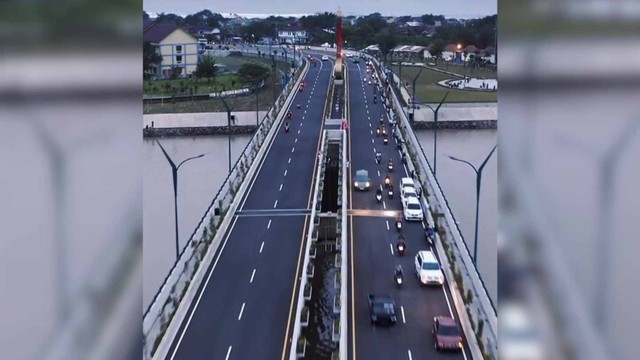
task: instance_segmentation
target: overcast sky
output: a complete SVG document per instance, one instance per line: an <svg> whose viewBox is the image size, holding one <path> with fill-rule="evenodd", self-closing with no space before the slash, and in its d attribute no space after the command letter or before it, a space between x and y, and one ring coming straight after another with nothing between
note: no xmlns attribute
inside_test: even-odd
<svg viewBox="0 0 640 360"><path fill-rule="evenodd" d="M445 15L446 17L465 18L473 18L497 14L497 0L341 0L248 0L237 1L227 0L221 1L201 0L143 0L143 9L150 13L157 13L162 12L183 15L192 14L207 8L213 12L224 13L255 14L311 14L324 11L335 12L340 4L344 15L366 15L374 12L378 12L385 16L420 15L428 13Z"/></svg>

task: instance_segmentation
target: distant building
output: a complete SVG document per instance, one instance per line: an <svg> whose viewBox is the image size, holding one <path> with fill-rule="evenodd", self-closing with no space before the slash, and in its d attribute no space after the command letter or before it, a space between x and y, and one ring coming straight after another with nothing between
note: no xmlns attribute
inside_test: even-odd
<svg viewBox="0 0 640 360"><path fill-rule="evenodd" d="M308 39L308 35L306 30L298 28L290 27L282 29L278 29L278 42L282 44L303 44L307 43Z"/></svg>
<svg viewBox="0 0 640 360"><path fill-rule="evenodd" d="M143 29L143 42L152 44L158 53L162 55L162 62L157 66L153 66L149 71L151 74L165 78L170 76L173 68L177 68L181 76L185 76L191 74L196 69L198 58L198 42L196 38L188 32L180 28L173 24L148 22L145 21Z"/></svg>

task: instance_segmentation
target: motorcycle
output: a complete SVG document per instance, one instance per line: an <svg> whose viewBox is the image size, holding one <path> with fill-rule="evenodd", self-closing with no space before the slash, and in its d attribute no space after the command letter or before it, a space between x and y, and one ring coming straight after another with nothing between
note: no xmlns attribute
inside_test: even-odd
<svg viewBox="0 0 640 360"><path fill-rule="evenodd" d="M386 187L389 187L391 184L391 180L389 176L387 175L385 178L384 183Z"/></svg>
<svg viewBox="0 0 640 360"><path fill-rule="evenodd" d="M286 114L287 119L291 119L292 118L292 114L291 111L288 111L287 116Z"/></svg>
<svg viewBox="0 0 640 360"><path fill-rule="evenodd" d="M290 128L289 124L285 124L285 132L288 133L290 129Z"/></svg>
<svg viewBox="0 0 640 360"><path fill-rule="evenodd" d="M394 194L393 187L390 186L388 190L388 196L391 200L392 199Z"/></svg>
<svg viewBox="0 0 640 360"><path fill-rule="evenodd" d="M399 233L402 229L402 222L401 220L397 220L396 223L396 228Z"/></svg>
<svg viewBox="0 0 640 360"><path fill-rule="evenodd" d="M396 246L397 250L399 256L403 256L406 248L405 242L403 240L399 240L399 241Z"/></svg>
<svg viewBox="0 0 640 360"><path fill-rule="evenodd" d="M382 114L379 119L380 124L383 124L384 120L384 118Z"/></svg>
<svg viewBox="0 0 640 360"><path fill-rule="evenodd" d="M388 143L388 137L385 135L383 139L383 142L386 146Z"/></svg>
<svg viewBox="0 0 640 360"><path fill-rule="evenodd" d="M433 228L432 228L428 226L427 227L425 230L425 237L427 241L431 244L433 244L434 234L435 236Z"/></svg>
<svg viewBox="0 0 640 360"><path fill-rule="evenodd" d="M397 287L400 288L401 288L403 281L403 274L401 269L396 269L396 270L394 274L394 282L395 282Z"/></svg>
<svg viewBox="0 0 640 360"><path fill-rule="evenodd" d="M301 108L301 104L297 104L297 109L300 109Z"/></svg>
<svg viewBox="0 0 640 360"><path fill-rule="evenodd" d="M373 99L373 103L376 104L377 104L377 99L375 96Z"/></svg>
<svg viewBox="0 0 640 360"><path fill-rule="evenodd" d="M388 166L388 170L389 172L393 172L393 162L390 160L389 159Z"/></svg>
<svg viewBox="0 0 640 360"><path fill-rule="evenodd" d="M378 189L375 196L378 203L380 203L382 200L382 191L379 189Z"/></svg>
<svg viewBox="0 0 640 360"><path fill-rule="evenodd" d="M381 153L376 153L376 163L379 164L380 164L381 160Z"/></svg>

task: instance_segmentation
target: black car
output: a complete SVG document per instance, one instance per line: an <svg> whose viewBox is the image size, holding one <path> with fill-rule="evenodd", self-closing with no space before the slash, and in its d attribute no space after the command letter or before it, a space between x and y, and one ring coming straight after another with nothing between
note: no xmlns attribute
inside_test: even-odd
<svg viewBox="0 0 640 360"><path fill-rule="evenodd" d="M352 63L359 63L359 58L358 57L354 57L352 61L354 62Z"/></svg>
<svg viewBox="0 0 640 360"><path fill-rule="evenodd" d="M395 325L397 321L396 310L395 303L391 297L392 296L386 295L382 296L369 294L368 298L369 300L369 309L370 315L371 325Z"/></svg>

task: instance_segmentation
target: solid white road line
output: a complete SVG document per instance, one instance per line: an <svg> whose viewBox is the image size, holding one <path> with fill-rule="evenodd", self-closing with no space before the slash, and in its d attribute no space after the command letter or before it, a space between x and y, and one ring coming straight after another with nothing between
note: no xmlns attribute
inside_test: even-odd
<svg viewBox="0 0 640 360"><path fill-rule="evenodd" d="M405 323L406 325L406 321L405 314L403 306L401 306L401 311L404 325Z"/></svg>
<svg viewBox="0 0 640 360"><path fill-rule="evenodd" d="M243 312L245 307L245 303L243 303L238 317L238 320L241 320Z"/></svg>
<svg viewBox="0 0 640 360"><path fill-rule="evenodd" d="M274 208L276 208L278 201L277 199L274 204Z"/></svg>
<svg viewBox="0 0 640 360"><path fill-rule="evenodd" d="M393 247L391 243L389 244L390 248L391 255L394 255Z"/></svg>
<svg viewBox="0 0 640 360"><path fill-rule="evenodd" d="M446 290L444 286L441 287L445 296L445 300L446 300L449 311L451 317L455 319L455 317L452 310L448 296Z"/></svg>
<svg viewBox="0 0 640 360"><path fill-rule="evenodd" d="M269 229L271 224L272 220L270 219L267 225L267 229Z"/></svg>
<svg viewBox="0 0 640 360"><path fill-rule="evenodd" d="M264 241L263 241L260 248L259 253L262 253L264 245Z"/></svg>
<svg viewBox="0 0 640 360"><path fill-rule="evenodd" d="M226 360L228 360L232 349L232 346L229 346L225 359Z"/></svg>
<svg viewBox="0 0 640 360"><path fill-rule="evenodd" d="M250 283L251 283L253 282L256 271L256 269L254 268L251 276Z"/></svg>

